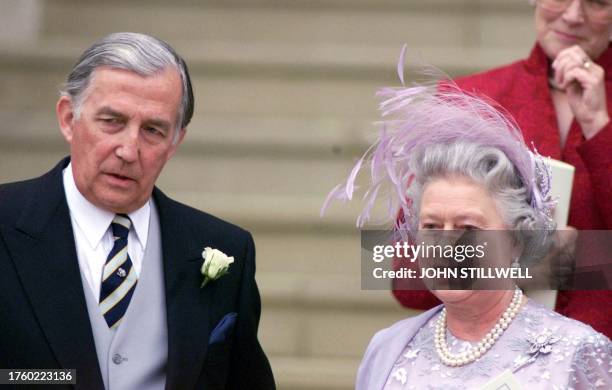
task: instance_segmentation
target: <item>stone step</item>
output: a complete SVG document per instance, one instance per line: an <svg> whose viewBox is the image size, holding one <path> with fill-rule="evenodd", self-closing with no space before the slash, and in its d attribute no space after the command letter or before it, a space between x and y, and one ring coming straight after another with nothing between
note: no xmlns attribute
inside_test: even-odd
<svg viewBox="0 0 612 390"><path fill-rule="evenodd" d="M202 38L218 41L267 42L280 42L290 44L339 42L343 44L376 45L394 40L400 42L408 40L421 41L430 46L476 46L489 44L507 46L518 45L521 40L531 41L527 28L517 29L517 25L532 27L531 9L527 3L508 0L486 1L482 0L432 1L328 1L300 1L280 3L276 1L214 1L166 3L162 2L147 2L145 7L140 1L118 2L106 2L104 7L93 1L55 1L45 1L41 35L62 38L80 36L90 40L112 31L141 31L156 34L169 40L186 38L199 42ZM256 50L245 43L244 51ZM511 39L500 31L505 32L512 31ZM512 30L499 27L512 26Z"/></svg>
<svg viewBox="0 0 612 390"><path fill-rule="evenodd" d="M236 115L226 114L202 113L197 115L189 126L187 136L180 148L181 155L234 156L267 156L272 159L277 158L293 158L334 159L357 156L366 149L376 130L371 118L360 115L347 116L343 118L336 116L315 116L247 114ZM59 130L54 112L11 112L0 110L0 122L4 124L5 130L0 133L0 145L10 145L14 148L24 148L35 144L39 149L52 150L64 149L64 142Z"/></svg>
<svg viewBox="0 0 612 390"><path fill-rule="evenodd" d="M310 199L304 204L295 204L305 208L296 212L302 215L307 214L318 218L320 208L328 192L347 177L356 157L338 158L297 157L289 156L272 157L263 155L253 156L222 155L189 153L182 154L180 150L178 154L167 164L158 181L158 185L169 194L196 206L211 204L221 205L222 209L230 209L232 200L240 203L235 207L255 208L259 205L270 205L267 209L273 209L276 201L280 199L284 211L291 211L291 203L300 198ZM70 150L65 146L49 150L40 148L35 143L27 145L17 145L3 142L0 146L0 182L8 182L38 176L53 167ZM271 214L276 218L281 211Z"/></svg>
<svg viewBox="0 0 612 390"><path fill-rule="evenodd" d="M360 358L372 336L379 330L387 327L401 319L414 315L419 311L402 309L393 298L389 291L361 291L358 264L345 270L345 274L304 272L286 272L258 271L257 279L262 298L262 315L259 336L264 348L272 354L291 356ZM331 256L325 260L334 261Z"/></svg>
<svg viewBox="0 0 612 390"><path fill-rule="evenodd" d="M196 120L198 114L232 115L236 118L246 114L255 115L337 118L358 117L375 117L376 109L375 91L381 86L400 86L395 70L397 59L402 42L398 42L386 47L362 47L365 57L371 58L378 65L370 65L355 57L354 64L325 65L315 58L309 64L299 60L295 64L277 64L262 58L260 63L250 57L237 61L227 58L201 59L186 57L191 69L196 98ZM17 50L0 49L0 69L2 73L0 80L0 104L3 110L18 113L53 113L59 89L74 62L82 49L76 50L72 53L60 55L56 53L47 55L39 51L39 47ZM407 67L407 80L424 79L418 72L426 64L433 66L452 76L484 69L526 56L532 45L523 45L519 49L509 50L497 47L481 47L469 49L462 46L428 47L411 47L408 54ZM340 49L330 52L329 58L350 58L350 48ZM284 47L272 45L269 50L276 53L284 53ZM231 53L239 43L224 49ZM60 43L73 48L71 41Z"/></svg>
<svg viewBox="0 0 612 390"><path fill-rule="evenodd" d="M360 359L356 358L324 358L318 357L314 358L268 355L274 373L277 387L280 390L347 390L354 389L354 383Z"/></svg>
<svg viewBox="0 0 612 390"><path fill-rule="evenodd" d="M42 1L40 36L28 45L0 45L0 69L2 73L0 105L18 111L36 107L50 112L56 96L56 90L77 57L94 39L108 32L125 29L153 32L168 39L189 60L204 112L267 112L288 114L294 111L305 114L333 112L339 104L346 103L342 114L374 112L367 99L379 85L397 84L394 70L400 46L405 42L409 45L409 65L421 61L435 66L452 75L483 69L524 56L533 42L532 11L526 3L512 0L397 1L359 1L355 3L338 0L329 2L299 1L283 4L273 1L210 1L206 2L182 1L170 4L159 1L144 6L140 1L106 2L104 8L94 1ZM275 82L287 79L311 86L316 93ZM362 95L346 86L357 84L365 88Z"/></svg>
<svg viewBox="0 0 612 390"><path fill-rule="evenodd" d="M313 232L346 234L355 231L354 225L361 206L358 201L345 204L335 203L330 206L324 218L320 218L320 211L326 195L348 172L349 167L337 169L337 175L328 175L324 178L315 170L310 172L306 163L302 163L302 171L293 171L296 175L291 183L292 178L269 172L271 168L289 164L271 163L263 166L269 171L258 174L251 174L251 170L256 173L258 169L253 167L254 162L236 162L231 169L224 163L214 164L208 163L189 168L189 164L180 164L184 169L170 162L157 184L168 195L177 200L194 207L211 213L255 231L270 232ZM36 177L50 170L68 151L48 153L39 151L9 150L0 147L0 184ZM322 172L330 166L321 166ZM199 176L207 171L211 175ZM191 185L189 190L180 189Z"/></svg>
<svg viewBox="0 0 612 390"><path fill-rule="evenodd" d="M519 41L512 39L517 44L510 46L497 44L455 45L451 43L432 45L420 40L395 39L375 44L363 42L357 44L304 42L298 46L272 42L258 42L226 41L201 38L197 43L181 40L171 42L186 60L193 75L204 73L215 76L239 75L282 78L310 78L371 79L396 80L395 73L384 73L395 68L401 46L406 43L409 49L407 65L416 64L436 66L452 76L484 69L525 56L533 43L533 27L519 26L529 32L527 37ZM63 71L62 75L66 74L80 54L93 42L96 38L68 37L62 38L44 37L33 43L16 47L0 46L1 54L0 65L8 69L17 68L24 70L42 69ZM242 50L245 45L253 49L248 51ZM411 68L407 66L406 71L410 72Z"/></svg>
<svg viewBox="0 0 612 390"><path fill-rule="evenodd" d="M332 188L332 179L340 181L340 177L330 179L329 185L313 181L318 178L314 175L308 179L311 186L320 188L320 192L312 191L277 191L263 192L266 185L271 186L275 184L274 178L262 177L264 186L247 186L235 191L230 190L233 182L239 183L245 175L240 175L240 168L243 164L237 164L234 173L225 169L226 183L220 175L218 184L211 180L199 182L200 190L182 191L178 189L180 178L173 178L177 183L165 179L170 175L184 175L183 179L188 183L194 180L184 171L169 168L164 174L160 186L170 196L177 200L242 226L253 232L257 241L260 268L264 270L281 270L289 272L331 272L341 273L348 268L359 270L360 252L360 238L354 222L361 206L358 201L347 204L332 204L322 219L320 212L326 192ZM37 176L46 171L58 161L61 156L42 153L26 153L19 151L0 150L0 183L15 181ZM209 164L192 171L215 169ZM281 186L286 177L277 177ZM306 173L301 173L302 178L306 178ZM291 254L289 261L286 254ZM211 189L210 182L215 184Z"/></svg>
<svg viewBox="0 0 612 390"><path fill-rule="evenodd" d="M363 115L365 109L374 114L376 108L372 103L374 93L379 86L391 84L380 79L334 78L325 78L315 75L307 77L279 77L274 74L251 75L241 73L243 69L237 69L235 74L217 74L205 71L194 71L192 79L196 96L196 112L221 114L298 115L304 116L317 115ZM22 113L36 112L53 113L59 87L67 75L76 55L69 59L70 63L60 65L56 68L47 67L47 59L34 59L36 68L28 69L29 59L19 59L19 62L8 64L0 59L0 67L3 73L1 80L0 101L4 110ZM380 74L394 77L394 66L390 66L385 73ZM4 58L11 57L9 53L1 55ZM248 63L243 68L248 69Z"/></svg>

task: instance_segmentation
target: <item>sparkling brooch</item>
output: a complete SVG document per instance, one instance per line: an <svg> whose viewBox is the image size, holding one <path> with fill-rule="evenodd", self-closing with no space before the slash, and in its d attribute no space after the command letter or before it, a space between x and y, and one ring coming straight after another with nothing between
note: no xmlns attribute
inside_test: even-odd
<svg viewBox="0 0 612 390"><path fill-rule="evenodd" d="M515 372L521 368L535 361L540 354L545 355L550 353L553 349L552 345L559 341L559 337L553 335L552 331L545 329L542 333L528 338L530 345L527 353L530 357L523 357L516 360L512 371Z"/></svg>

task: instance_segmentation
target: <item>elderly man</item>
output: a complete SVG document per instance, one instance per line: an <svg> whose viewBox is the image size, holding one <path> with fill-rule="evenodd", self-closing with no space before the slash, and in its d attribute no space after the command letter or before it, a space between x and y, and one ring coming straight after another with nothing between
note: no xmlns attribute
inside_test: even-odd
<svg viewBox="0 0 612 390"><path fill-rule="evenodd" d="M252 235L238 227L169 199L155 185L156 179L183 139L193 112L193 95L188 70L182 58L166 43L150 36L132 33L114 33L102 39L85 51L68 77L55 108L61 132L70 146L70 156L40 178L0 185L0 368L76 369L76 389L274 389L271 367L256 338L261 302L255 280L255 253Z"/></svg>

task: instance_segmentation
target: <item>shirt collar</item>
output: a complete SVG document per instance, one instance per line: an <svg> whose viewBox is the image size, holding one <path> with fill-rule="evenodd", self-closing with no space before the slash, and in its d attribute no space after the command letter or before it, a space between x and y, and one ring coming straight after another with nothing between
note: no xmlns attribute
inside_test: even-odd
<svg viewBox="0 0 612 390"><path fill-rule="evenodd" d="M76 222L84 234L92 248L96 248L100 243L111 223L115 215L115 213L99 208L90 202L81 194L76 185L74 180L71 162L63 171L63 181L66 198L70 212ZM140 208L128 214L132 222L132 226L136 234L136 238L142 250L146 247L150 215L150 199Z"/></svg>

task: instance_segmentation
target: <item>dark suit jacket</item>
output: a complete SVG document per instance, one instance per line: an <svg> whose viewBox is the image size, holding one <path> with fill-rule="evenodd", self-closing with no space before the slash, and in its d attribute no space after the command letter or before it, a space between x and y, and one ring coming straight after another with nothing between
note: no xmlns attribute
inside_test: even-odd
<svg viewBox="0 0 612 390"><path fill-rule="evenodd" d="M275 387L270 365L257 340L257 331L260 314L260 299L255 280L255 250L251 235L245 230L170 199L156 188L153 195L159 213L162 239L168 332L167 389L271 389ZM0 186L0 368L75 368L77 372L77 389L104 389L102 381L82 285L70 218L62 181L62 171L70 159L64 159L53 170L39 178ZM228 274L202 288L201 253L206 246L218 249L235 258ZM230 312L237 312L237 321L227 341L208 345L210 333L223 317Z"/></svg>

